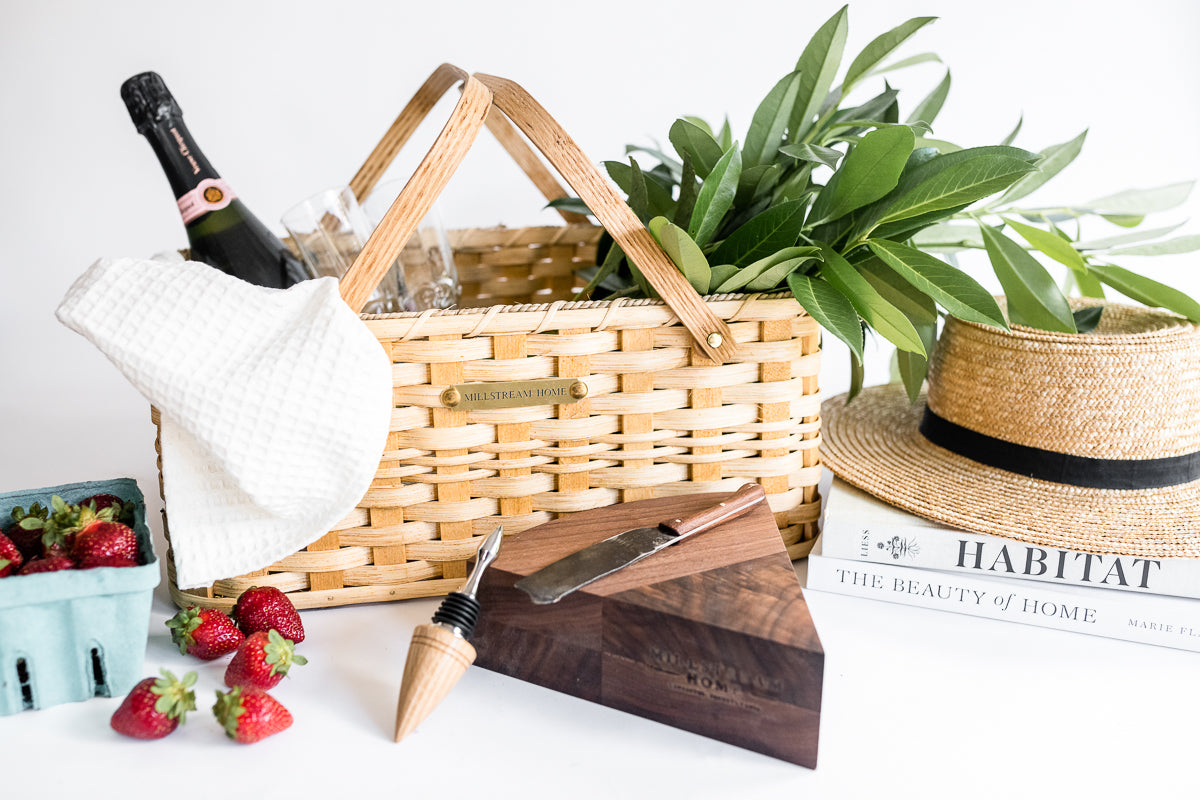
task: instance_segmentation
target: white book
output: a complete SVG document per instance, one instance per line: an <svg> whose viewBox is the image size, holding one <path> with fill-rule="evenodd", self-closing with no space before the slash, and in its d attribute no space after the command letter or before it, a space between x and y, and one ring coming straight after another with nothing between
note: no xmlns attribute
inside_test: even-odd
<svg viewBox="0 0 1200 800"><path fill-rule="evenodd" d="M973 574L944 572L889 564L840 559L820 554L820 543L808 558L806 590L817 590L1066 631L1200 652L1200 600L1123 592L1070 585L1056 585Z"/></svg>
<svg viewBox="0 0 1200 800"><path fill-rule="evenodd" d="M1101 554L1033 545L1000 536L967 532L904 512L834 477L824 502L824 520L822 528L822 551L824 556L894 565L1045 582L1064 586L1099 587L1126 592L1200 598L1200 558L1147 558Z"/></svg>

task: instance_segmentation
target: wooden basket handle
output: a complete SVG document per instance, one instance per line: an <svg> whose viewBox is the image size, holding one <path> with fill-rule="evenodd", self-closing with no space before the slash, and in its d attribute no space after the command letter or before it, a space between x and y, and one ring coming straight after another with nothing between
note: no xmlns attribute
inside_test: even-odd
<svg viewBox="0 0 1200 800"><path fill-rule="evenodd" d="M736 349L729 328L709 308L666 255L651 234L560 125L519 84L502 78L477 73L466 78L458 104L430 149L338 285L343 298L352 309L359 312L467 153L485 119L493 105L510 119L572 187L691 334L698 349L717 364L734 360ZM444 64L425 85L455 75L454 68Z"/></svg>
<svg viewBox="0 0 1200 800"><path fill-rule="evenodd" d="M734 360L736 348L728 326L715 315L679 271L638 218L556 120L516 82L478 72L474 76L493 92L493 101L541 152L580 197L692 335L698 348L718 364Z"/></svg>
<svg viewBox="0 0 1200 800"><path fill-rule="evenodd" d="M452 87L466 83L468 73L455 65L444 63L438 66L401 111L349 183L356 198L361 202L369 195L400 151L444 94ZM486 123L489 130L548 201L564 197L568 194L553 175L502 115L489 113ZM558 209L559 213L567 223L587 223L587 216Z"/></svg>
<svg viewBox="0 0 1200 800"><path fill-rule="evenodd" d="M344 301L356 312L360 311L445 187L450 178L472 145L492 105L492 92L474 77L467 77L460 97L448 120L431 147L363 247L355 261L339 281L339 291Z"/></svg>

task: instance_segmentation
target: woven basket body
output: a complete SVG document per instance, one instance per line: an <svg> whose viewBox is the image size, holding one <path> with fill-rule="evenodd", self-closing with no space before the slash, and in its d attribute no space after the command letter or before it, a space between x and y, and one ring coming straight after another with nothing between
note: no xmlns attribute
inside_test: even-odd
<svg viewBox="0 0 1200 800"><path fill-rule="evenodd" d="M393 362L394 405L390 434L374 482L355 510L312 545L256 573L222 580L205 589L180 591L168 552L170 589L177 604L230 608L240 593L253 585L277 585L301 608L440 595L458 589L481 539L502 522L505 533L516 533L564 514L623 502L683 493L731 491L752 480L761 484L792 557L804 556L815 537L819 506L819 327L789 295L730 295L703 297L702 305L736 346L736 360L714 361L670 305L659 300L569 301L586 282L577 272L594 266L601 227L578 223L557 227L474 229L450 233L464 292L456 310L362 316ZM584 396L576 402L460 411L445 402L448 388L565 378Z"/></svg>

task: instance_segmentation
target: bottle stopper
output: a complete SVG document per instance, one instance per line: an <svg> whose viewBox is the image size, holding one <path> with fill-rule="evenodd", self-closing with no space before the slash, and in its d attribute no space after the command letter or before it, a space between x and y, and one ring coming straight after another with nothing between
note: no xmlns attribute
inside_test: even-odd
<svg viewBox="0 0 1200 800"><path fill-rule="evenodd" d="M395 734L395 741L399 742L416 728L448 694L475 659L476 651L469 641L479 617L481 606L475 597L484 571L497 557L502 539L502 526L498 526L479 547L474 568L460 590L447 595L429 624L420 625L414 631L403 674L398 705Z"/></svg>

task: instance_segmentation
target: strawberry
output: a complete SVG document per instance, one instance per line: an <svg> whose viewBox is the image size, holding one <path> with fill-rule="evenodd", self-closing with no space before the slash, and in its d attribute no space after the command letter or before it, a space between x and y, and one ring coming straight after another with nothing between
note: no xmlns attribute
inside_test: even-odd
<svg viewBox="0 0 1200 800"><path fill-rule="evenodd" d="M303 641L305 636L300 616L290 599L279 588L268 587L252 587L240 595L233 611L233 616L241 630L248 636L257 632L266 632L274 628L285 638L297 644Z"/></svg>
<svg viewBox="0 0 1200 800"><path fill-rule="evenodd" d="M231 687L244 686L267 690L275 687L288 672L292 664L301 665L308 663L304 656L294 654L294 643L280 635L278 631L273 629L266 633L259 631L247 637L227 667L224 678L226 685Z"/></svg>
<svg viewBox="0 0 1200 800"><path fill-rule="evenodd" d="M244 640L244 636L232 620L223 612L217 609L199 608L192 606L179 612L165 624L171 630L173 642L178 645L182 654L190 654L204 660L212 660L237 650Z"/></svg>
<svg viewBox="0 0 1200 800"><path fill-rule="evenodd" d="M75 562L66 555L60 552L52 552L44 556L33 558L22 567L19 574L23 575L64 570L76 568Z"/></svg>
<svg viewBox="0 0 1200 800"><path fill-rule="evenodd" d="M69 549L76 534L95 521L112 521L115 517L115 511L111 506L98 510L90 506L83 507L66 503L61 497L54 495L51 499L51 510L44 516L25 515L18 523L24 530L40 532L43 546L47 551L53 547Z"/></svg>
<svg viewBox="0 0 1200 800"><path fill-rule="evenodd" d="M86 569L105 566L125 567L137 565L139 551L137 538L135 532L127 526L117 522L95 519L75 534L70 546L70 555L76 562L79 569Z"/></svg>
<svg viewBox="0 0 1200 800"><path fill-rule="evenodd" d="M24 557L15 543L7 536L0 532L0 577L4 577L17 572L24 561Z"/></svg>
<svg viewBox="0 0 1200 800"><path fill-rule="evenodd" d="M80 507L90 507L93 512L100 512L107 508L113 508L113 520L132 526L134 521L135 504L131 501L125 501L115 495L108 493L102 493L87 498L79 503Z"/></svg>
<svg viewBox="0 0 1200 800"><path fill-rule="evenodd" d="M292 725L293 718L286 708L267 693L259 689L238 686L226 693L216 692L217 700L212 709L217 719L225 729L227 736L241 743L252 743L284 730Z"/></svg>
<svg viewBox="0 0 1200 800"><path fill-rule="evenodd" d="M26 559L31 559L42 555L44 549L42 543L42 530L38 529L31 530L21 525L22 520L28 518L40 520L44 523L48 516L49 511L39 503L34 502L27 512L19 506L12 509L11 514L12 522L3 531L4 535L8 536L21 551Z"/></svg>
<svg viewBox="0 0 1200 800"><path fill-rule="evenodd" d="M113 714L110 723L111 727L119 733L138 739L156 739L164 737L185 721L186 711L195 710L195 696L191 686L196 682L197 676L195 672L189 672L180 680L167 670L162 670L162 678L147 678L138 683Z"/></svg>

